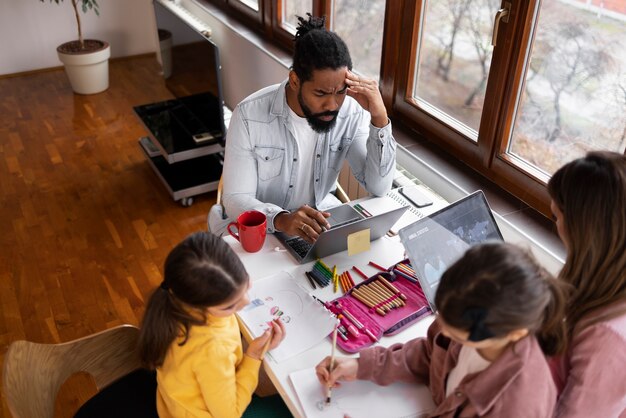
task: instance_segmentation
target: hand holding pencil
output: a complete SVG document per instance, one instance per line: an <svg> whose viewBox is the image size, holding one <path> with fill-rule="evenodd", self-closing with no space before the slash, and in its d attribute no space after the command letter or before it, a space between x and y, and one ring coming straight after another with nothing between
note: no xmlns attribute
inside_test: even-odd
<svg viewBox="0 0 626 418"><path fill-rule="evenodd" d="M316 374L320 383L325 387L332 387L336 388L341 386L341 381L352 381L356 380L358 369L358 358L335 357L333 370L330 372L331 356L328 356L321 361L315 368Z"/></svg>
<svg viewBox="0 0 626 418"><path fill-rule="evenodd" d="M271 326L262 335L251 342L246 351L246 355L257 360L263 360L267 351L275 348L281 343L285 336L285 329L284 325L280 319L276 319L270 322Z"/></svg>

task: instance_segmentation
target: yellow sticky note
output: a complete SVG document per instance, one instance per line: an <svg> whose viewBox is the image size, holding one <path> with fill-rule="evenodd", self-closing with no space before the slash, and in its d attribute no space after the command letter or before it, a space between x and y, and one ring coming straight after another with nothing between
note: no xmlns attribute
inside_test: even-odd
<svg viewBox="0 0 626 418"><path fill-rule="evenodd" d="M349 256L355 255L370 249L370 229L368 228L348 235L347 240L347 251Z"/></svg>

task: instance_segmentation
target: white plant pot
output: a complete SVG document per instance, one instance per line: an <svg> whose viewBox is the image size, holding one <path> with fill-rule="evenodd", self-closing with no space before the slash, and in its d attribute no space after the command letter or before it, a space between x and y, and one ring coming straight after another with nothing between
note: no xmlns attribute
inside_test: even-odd
<svg viewBox="0 0 626 418"><path fill-rule="evenodd" d="M71 54L62 52L57 49L59 59L63 63L72 88L75 93L82 94L93 94L101 92L107 89L109 85L108 66L108 60L110 56L110 46L107 42L103 42L104 46L102 49L92 52Z"/></svg>

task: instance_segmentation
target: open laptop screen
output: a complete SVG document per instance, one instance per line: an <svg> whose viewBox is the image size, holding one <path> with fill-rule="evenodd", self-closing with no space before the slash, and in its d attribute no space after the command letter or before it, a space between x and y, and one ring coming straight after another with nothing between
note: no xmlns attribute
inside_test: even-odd
<svg viewBox="0 0 626 418"><path fill-rule="evenodd" d="M483 192L479 190L416 222L400 230L399 234L409 258L431 307L435 310L434 299L441 275L452 264L459 259L470 246L492 240L502 241L503 239Z"/></svg>

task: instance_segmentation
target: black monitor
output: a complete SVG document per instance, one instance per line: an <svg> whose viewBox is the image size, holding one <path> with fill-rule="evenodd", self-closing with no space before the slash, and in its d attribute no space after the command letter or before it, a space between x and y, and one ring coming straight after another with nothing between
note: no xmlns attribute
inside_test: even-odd
<svg viewBox="0 0 626 418"><path fill-rule="evenodd" d="M167 115L161 115L156 119L166 119L171 126L171 130L188 134L191 140L200 145L225 141L225 132L221 76L220 71L219 49L209 38L195 29L182 18L157 1L153 3L159 36L163 75L167 87L178 100L168 102ZM163 120L155 120L156 131L163 126ZM166 137L172 132L165 132Z"/></svg>

